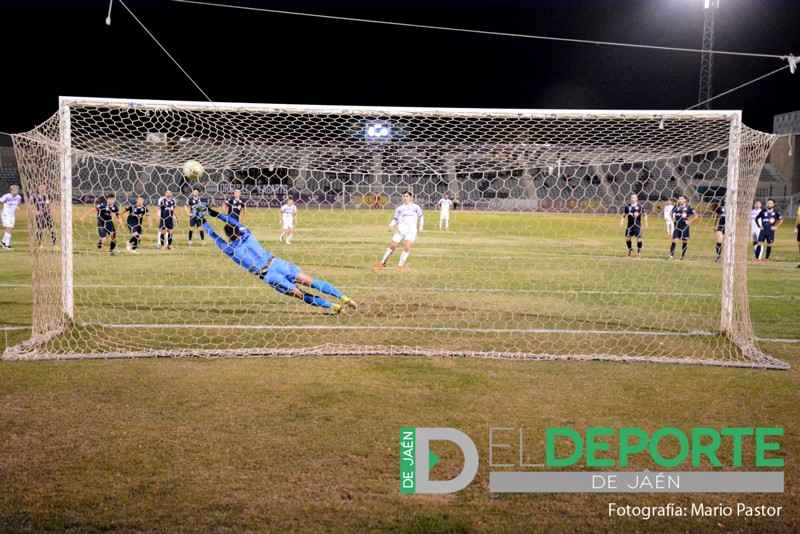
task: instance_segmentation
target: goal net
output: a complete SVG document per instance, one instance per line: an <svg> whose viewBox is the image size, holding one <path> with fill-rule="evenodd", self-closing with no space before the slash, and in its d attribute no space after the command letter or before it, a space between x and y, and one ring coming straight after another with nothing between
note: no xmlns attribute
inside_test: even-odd
<svg viewBox="0 0 800 534"><path fill-rule="evenodd" d="M34 308L31 340L5 350L6 359L155 356L318 355L442 355L527 359L587 359L689 363L774 368L789 367L759 350L748 311L746 260L750 247L749 216L758 175L775 137L743 126L739 112L499 110L327 107L63 98L57 114L33 130L13 137L27 203L33 207L36 193L48 194L54 247L42 216L29 216ZM204 201L220 209L238 188L246 206L240 220L265 249L316 279L336 287L359 304L338 313L280 293L227 257L199 227L190 228L187 201L195 187ZM124 223L101 242L95 208L113 193L121 212L140 199L148 209L137 250L127 251L132 236ZM376 270L394 237L389 225L406 191L422 209L425 224L406 256L402 241L381 270ZM682 195L697 214L684 255L682 239L668 262L673 235L667 233L665 207ZM176 203L172 247L159 247L158 202L169 191ZM634 233L629 254L625 236L629 222L623 211L634 193L644 210L641 251ZM725 239L718 262L711 214L724 199L727 212ZM279 213L290 196L298 209L292 241L287 244ZM197 180L186 179L181 169L188 160L200 161L206 172ZM445 195L456 203L445 219L440 208ZM208 218L217 233L224 235L220 221Z"/></svg>

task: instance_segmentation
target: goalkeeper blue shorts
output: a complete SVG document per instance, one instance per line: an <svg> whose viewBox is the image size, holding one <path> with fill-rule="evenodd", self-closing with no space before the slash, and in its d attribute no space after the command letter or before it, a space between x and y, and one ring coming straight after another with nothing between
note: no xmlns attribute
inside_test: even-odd
<svg viewBox="0 0 800 534"><path fill-rule="evenodd" d="M290 263L276 257L272 262L266 274L263 279L268 284L273 287L278 291L285 294L291 294L296 287L295 284L296 277L301 273L301 269Z"/></svg>

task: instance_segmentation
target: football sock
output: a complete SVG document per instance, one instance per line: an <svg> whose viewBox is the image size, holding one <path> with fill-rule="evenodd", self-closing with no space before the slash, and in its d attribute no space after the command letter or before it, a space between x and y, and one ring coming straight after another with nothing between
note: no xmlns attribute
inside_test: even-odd
<svg viewBox="0 0 800 534"><path fill-rule="evenodd" d="M203 230L200 230L199 233L201 241L203 241L205 237L205 234Z"/></svg>
<svg viewBox="0 0 800 534"><path fill-rule="evenodd" d="M103 244L102 240L99 240L97 244L97 248L100 249L102 248Z"/></svg>
<svg viewBox="0 0 800 534"><path fill-rule="evenodd" d="M189 229L188 236L189 241L191 241L193 237L193 232L194 231L190 230Z"/></svg>
<svg viewBox="0 0 800 534"><path fill-rule="evenodd" d="M761 246L756 246L755 251L755 259L759 259L761 255Z"/></svg>
<svg viewBox="0 0 800 534"><path fill-rule="evenodd" d="M769 259L771 254L772 246L768 245L766 247L766 259Z"/></svg>
<svg viewBox="0 0 800 534"><path fill-rule="evenodd" d="M338 298L341 298L342 294L340 291L325 281L314 279L312 282L311 287L325 294L332 295Z"/></svg>
<svg viewBox="0 0 800 534"><path fill-rule="evenodd" d="M114 251L116 247L116 240L112 239L110 243L110 251Z"/></svg>
<svg viewBox="0 0 800 534"><path fill-rule="evenodd" d="M717 243L716 246L716 254L718 258L721 254L722 245L721 243Z"/></svg>
<svg viewBox="0 0 800 534"><path fill-rule="evenodd" d="M682 258L685 257L686 252L688 248L688 242L686 242L684 241L682 245L682 251L681 256Z"/></svg>
<svg viewBox="0 0 800 534"><path fill-rule="evenodd" d="M676 243L673 242L670 247L670 256L673 256L676 248Z"/></svg>
<svg viewBox="0 0 800 534"><path fill-rule="evenodd" d="M303 296L303 301L307 304L320 307L327 308L331 308L331 303L320 297L306 293Z"/></svg>
<svg viewBox="0 0 800 534"><path fill-rule="evenodd" d="M632 250L632 244L630 240L626 240L626 245L628 249L628 250Z"/></svg>
<svg viewBox="0 0 800 534"><path fill-rule="evenodd" d="M398 265L399 266L403 266L409 254L410 253L405 251L401 253L400 259Z"/></svg>
<svg viewBox="0 0 800 534"><path fill-rule="evenodd" d="M385 264L394 251L391 247L386 250L386 251L381 262L383 264Z"/></svg>
<svg viewBox="0 0 800 534"><path fill-rule="evenodd" d="M171 246L172 244L172 235L170 232L167 237L168 245Z"/></svg>
<svg viewBox="0 0 800 534"><path fill-rule="evenodd" d="M643 242L639 241L637 243L637 253L639 253L640 255L643 246Z"/></svg>

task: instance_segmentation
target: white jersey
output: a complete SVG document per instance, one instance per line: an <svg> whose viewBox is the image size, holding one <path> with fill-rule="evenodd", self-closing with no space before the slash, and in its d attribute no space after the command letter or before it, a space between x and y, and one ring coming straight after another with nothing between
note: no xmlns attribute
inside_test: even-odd
<svg viewBox="0 0 800 534"><path fill-rule="evenodd" d="M4 203L3 204L2 216L5 218L10 217L14 217L21 203L22 199L21 195L18 194L14 195L8 193L0 197L0 203Z"/></svg>
<svg viewBox="0 0 800 534"><path fill-rule="evenodd" d="M445 216L449 215L449 212L453 204L452 200L443 198L438 201L438 204L441 210L441 216Z"/></svg>
<svg viewBox="0 0 800 534"><path fill-rule="evenodd" d="M397 232L404 235L411 234L416 234L417 230L417 225L421 231L423 227L423 213L421 207L417 203L402 204L396 208L395 216L389 226L397 225Z"/></svg>
<svg viewBox="0 0 800 534"><path fill-rule="evenodd" d="M289 206L288 204L281 206L281 212L282 222L284 227L294 227L294 218L297 212L297 208L296 205Z"/></svg>
<svg viewBox="0 0 800 534"><path fill-rule="evenodd" d="M670 205L665 206L663 213L664 218L666 222L673 222L672 217L672 211L673 213L674 206L670 204Z"/></svg>
<svg viewBox="0 0 800 534"><path fill-rule="evenodd" d="M756 220L762 209L752 209L750 213L750 225L751 231L755 232L759 232L760 228Z"/></svg>

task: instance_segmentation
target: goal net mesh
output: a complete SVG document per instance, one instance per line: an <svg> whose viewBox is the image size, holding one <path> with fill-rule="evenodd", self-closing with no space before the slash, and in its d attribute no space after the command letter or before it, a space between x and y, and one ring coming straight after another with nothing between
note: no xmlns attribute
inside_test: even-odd
<svg viewBox="0 0 800 534"><path fill-rule="evenodd" d="M750 238L748 219L758 175L775 137L743 126L734 112L617 112L311 107L205 103L63 99L59 112L32 131L13 136L27 204L35 206L35 193L48 194L52 232L41 215L28 217L33 273L33 323L31 340L7 349L4 358L284 355L442 355L529 359L592 359L689 363L777 368L788 366L759 350L748 313L746 264ZM221 207L238 187L246 206L241 220L265 248L314 278L330 282L358 303L339 314L281 294L234 263L195 227L190 245L186 202L194 187L207 203ZM100 249L95 205L113 192L122 211L141 197L148 210L137 255L125 249L132 234L117 222L114 256L109 235ZM394 235L387 227L407 190L424 211L424 222L401 273L396 269L403 243L380 270L375 270ZM693 224L684 261L680 242L673 261L666 261L672 241L663 212L681 194L701 217ZM628 256L623 209L634 193L647 214L639 260L636 239ZM158 248L157 201L169 190L177 203L172 249ZM727 235L719 263L710 215L724 197L727 210ZM292 196L299 211L291 244L281 240L280 208ZM180 171L187 160L199 160L206 174L190 181ZM445 194L456 203L446 220L438 206Z"/></svg>

